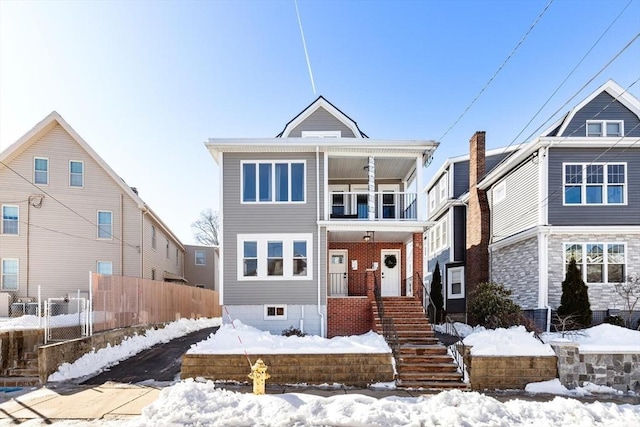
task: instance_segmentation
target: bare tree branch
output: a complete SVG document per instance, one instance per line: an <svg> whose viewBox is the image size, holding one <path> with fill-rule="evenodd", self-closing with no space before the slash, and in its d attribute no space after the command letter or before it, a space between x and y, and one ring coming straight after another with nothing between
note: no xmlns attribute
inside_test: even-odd
<svg viewBox="0 0 640 427"><path fill-rule="evenodd" d="M218 237L219 227L219 221L218 212L210 209L201 210L200 216L196 221L191 224L193 235L198 243L208 246L217 246L219 243Z"/></svg>

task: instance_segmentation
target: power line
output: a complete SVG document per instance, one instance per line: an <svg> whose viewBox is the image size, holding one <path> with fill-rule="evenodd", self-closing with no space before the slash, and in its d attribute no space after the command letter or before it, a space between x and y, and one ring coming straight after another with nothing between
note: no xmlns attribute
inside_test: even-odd
<svg viewBox="0 0 640 427"><path fill-rule="evenodd" d="M302 40L305 56L309 74L313 92L316 96L316 90L309 57L308 53L305 39L301 20L297 3L297 0L294 0L295 10L296 8L296 13Z"/></svg>
<svg viewBox="0 0 640 427"><path fill-rule="evenodd" d="M480 91L462 113L444 133L437 141L440 141L451 131L470 109L488 87L512 57L544 15L551 5L554 0L550 0L543 9L520 40L512 50L507 57Z"/></svg>
<svg viewBox="0 0 640 427"><path fill-rule="evenodd" d="M19 223L32 227L48 231L53 233L67 236L80 239L94 242L98 242L102 244L116 245L119 243L116 241L105 240L99 239L91 238L61 231L53 229L39 225L29 222L20 220ZM137 247L133 247L134 249L138 249Z"/></svg>
<svg viewBox="0 0 640 427"><path fill-rule="evenodd" d="M28 183L64 207L68 210L95 227L99 227L96 223L87 218L53 196L41 187L37 185L9 166L9 165L2 161L0 161L0 165L1 164L8 169ZM137 250L138 247L118 238L118 237L113 235L113 233L109 233L112 238L128 246Z"/></svg>

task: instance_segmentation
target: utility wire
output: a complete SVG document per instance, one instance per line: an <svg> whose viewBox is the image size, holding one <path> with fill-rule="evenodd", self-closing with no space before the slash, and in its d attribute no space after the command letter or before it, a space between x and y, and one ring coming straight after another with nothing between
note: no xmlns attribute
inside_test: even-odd
<svg viewBox="0 0 640 427"><path fill-rule="evenodd" d="M479 98L497 76L522 44L550 7L554 0L550 0L543 9L517 44L512 50L507 57L480 91L462 113L444 133L437 141L441 141L457 124L466 114Z"/></svg>
<svg viewBox="0 0 640 427"><path fill-rule="evenodd" d="M32 227L40 229L54 233L80 239L94 242L98 242L102 244L114 245L118 245L117 241L92 238L91 238L61 231L42 226L29 222L20 220L19 223Z"/></svg>
<svg viewBox="0 0 640 427"><path fill-rule="evenodd" d="M71 212L90 224L95 227L99 227L96 223L87 218L56 198L46 191L41 187L32 182L17 171L10 167L9 165L2 161L0 161L2 165L14 173L28 183L33 186L46 195L67 209ZM111 237L116 240L128 246L137 250L138 247L120 239L112 233L110 233Z"/></svg>
<svg viewBox="0 0 640 427"><path fill-rule="evenodd" d="M309 74L313 92L316 96L316 90L309 57L308 53L305 39L301 20L297 3L297 0L294 0L294 3L298 22L302 40L305 56Z"/></svg>

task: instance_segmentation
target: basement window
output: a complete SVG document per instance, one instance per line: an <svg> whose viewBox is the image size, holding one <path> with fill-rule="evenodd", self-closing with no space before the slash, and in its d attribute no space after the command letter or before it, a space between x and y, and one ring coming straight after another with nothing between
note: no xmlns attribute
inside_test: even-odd
<svg viewBox="0 0 640 427"><path fill-rule="evenodd" d="M286 305L264 305L264 320L287 320L287 314Z"/></svg>

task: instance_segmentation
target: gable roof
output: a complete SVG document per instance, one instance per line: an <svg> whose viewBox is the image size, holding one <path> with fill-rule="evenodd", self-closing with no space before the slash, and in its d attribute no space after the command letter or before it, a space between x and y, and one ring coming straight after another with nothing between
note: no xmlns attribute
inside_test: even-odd
<svg viewBox="0 0 640 427"><path fill-rule="evenodd" d="M612 79L610 79L573 108L560 120L560 124L557 122L545 131L541 136L555 136L562 135L567 127L571 122L576 113L586 106L595 98L602 93L606 92L640 118L640 101L631 94Z"/></svg>
<svg viewBox="0 0 640 427"><path fill-rule="evenodd" d="M320 108L323 108L350 129L351 129L356 138L367 138L367 135L360 130L356 122L332 104L322 96L320 96L286 124L282 132L275 137L284 138L289 136L290 132L312 114Z"/></svg>
<svg viewBox="0 0 640 427"><path fill-rule="evenodd" d="M53 111L38 123L30 130L15 142L0 153L0 169L2 169L8 164L50 131L57 125L61 126L64 130L113 180L136 204L139 209L145 212L164 229L164 230L179 246L184 251L184 246L174 233L167 226L150 208L124 180L119 176L115 172L67 122L62 117L58 112Z"/></svg>

